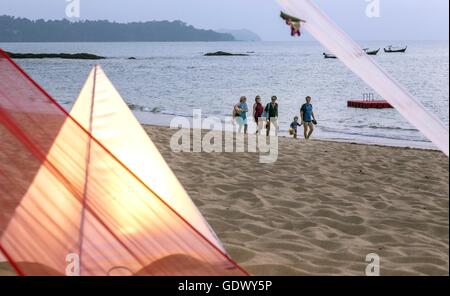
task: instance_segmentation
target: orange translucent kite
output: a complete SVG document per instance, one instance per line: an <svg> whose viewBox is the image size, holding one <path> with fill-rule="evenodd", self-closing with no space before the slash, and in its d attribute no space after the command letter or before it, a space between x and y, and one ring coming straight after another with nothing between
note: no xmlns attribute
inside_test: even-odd
<svg viewBox="0 0 450 296"><path fill-rule="evenodd" d="M226 253L222 245L135 118L99 66L93 69L70 115L0 50L0 251L19 275L248 275Z"/></svg>

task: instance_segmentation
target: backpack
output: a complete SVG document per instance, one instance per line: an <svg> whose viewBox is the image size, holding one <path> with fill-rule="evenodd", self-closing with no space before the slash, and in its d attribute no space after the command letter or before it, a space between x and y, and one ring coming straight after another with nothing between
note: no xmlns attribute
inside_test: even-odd
<svg viewBox="0 0 450 296"><path fill-rule="evenodd" d="M238 105L234 105L232 113L233 117L233 118L238 117L240 116L240 112L237 110L239 107Z"/></svg>

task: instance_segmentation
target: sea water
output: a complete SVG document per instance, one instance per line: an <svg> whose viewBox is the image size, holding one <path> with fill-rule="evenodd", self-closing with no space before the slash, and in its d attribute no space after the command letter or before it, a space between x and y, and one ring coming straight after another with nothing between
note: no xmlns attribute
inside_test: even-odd
<svg viewBox="0 0 450 296"><path fill-rule="evenodd" d="M281 134L285 134L294 116L298 115L305 96L312 96L315 113L319 122L314 138L414 147L433 148L432 144L394 109L368 110L347 108L347 100L360 98L374 92L352 73L339 60L323 59L324 48L314 42L197 42L193 43L1 43L0 47L9 51L24 53L67 53L86 52L108 57L98 61L48 59L36 60L32 59L16 60L20 65L57 100L68 109L76 98L92 66L97 63L101 65L120 93L142 122L149 123L169 124L172 116L191 117L194 109L201 109L203 117L212 116L222 119L231 115L232 109L242 95L246 95L250 109L256 95L260 95L265 105L273 94L278 97ZM361 46L376 49L392 44L409 46L407 53L387 54L381 49L379 54L373 57L381 66L448 126L449 122L449 42L366 41L360 42ZM204 53L220 51L243 53L249 56L217 57L205 57Z"/></svg>

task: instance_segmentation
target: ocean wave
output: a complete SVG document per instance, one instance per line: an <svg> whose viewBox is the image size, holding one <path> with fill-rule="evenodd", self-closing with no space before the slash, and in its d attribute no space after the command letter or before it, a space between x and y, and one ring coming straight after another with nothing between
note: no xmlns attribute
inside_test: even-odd
<svg viewBox="0 0 450 296"><path fill-rule="evenodd" d="M151 107L135 104L128 104L128 106L131 110L136 111L146 112L151 113L161 113L161 110L157 107Z"/></svg>
<svg viewBox="0 0 450 296"><path fill-rule="evenodd" d="M382 139L395 140L405 141L418 142L429 142L428 140L420 136L420 134L415 134L401 135L397 134L393 135L381 134L366 133L353 131L349 130L339 130L327 127L326 127L321 126L320 129L322 131L328 133L343 135L372 138Z"/></svg>
<svg viewBox="0 0 450 296"><path fill-rule="evenodd" d="M351 128L361 128L359 129L366 128L372 129L389 130L393 130L414 132L418 132L418 130L414 128L405 128L397 126L387 126L369 125L352 125Z"/></svg>

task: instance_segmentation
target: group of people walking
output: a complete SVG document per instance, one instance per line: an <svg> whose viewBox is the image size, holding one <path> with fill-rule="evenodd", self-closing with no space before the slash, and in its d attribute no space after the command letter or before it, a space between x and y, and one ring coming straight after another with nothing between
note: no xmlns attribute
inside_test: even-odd
<svg viewBox="0 0 450 296"><path fill-rule="evenodd" d="M271 101L264 107L261 102L261 97L256 95L255 101L252 112L253 118L257 126L257 134L260 134L262 132L262 128L265 127L267 136L271 135L270 134L271 124L275 127L275 133L277 136L278 130L278 105L276 96L272 96ZM233 111L233 116L239 126L239 132L242 132L242 128L244 128L244 133L248 133L248 117L249 109L247 103L247 98L244 96L240 98L240 102L234 106Z"/></svg>
<svg viewBox="0 0 450 296"><path fill-rule="evenodd" d="M262 132L262 128L266 128L266 135L270 136L271 126L274 126L276 136L278 133L278 125L279 107L277 101L278 100L276 96L271 96L271 102L264 106L261 102L261 98L259 95L255 97L255 103L253 104L252 113L254 121L257 125L257 129L256 133L259 134ZM306 99L306 103L301 106L300 111L300 117L301 121L299 123L299 117L296 116L290 126L289 133L295 138L297 138L297 128L304 125L304 135L305 139L309 139L314 131L314 127L317 123L311 102L312 99L309 95ZM239 127L239 132L240 134L244 128L244 133L248 134L248 118L249 110L246 97L242 96L237 104L233 108L233 117Z"/></svg>

